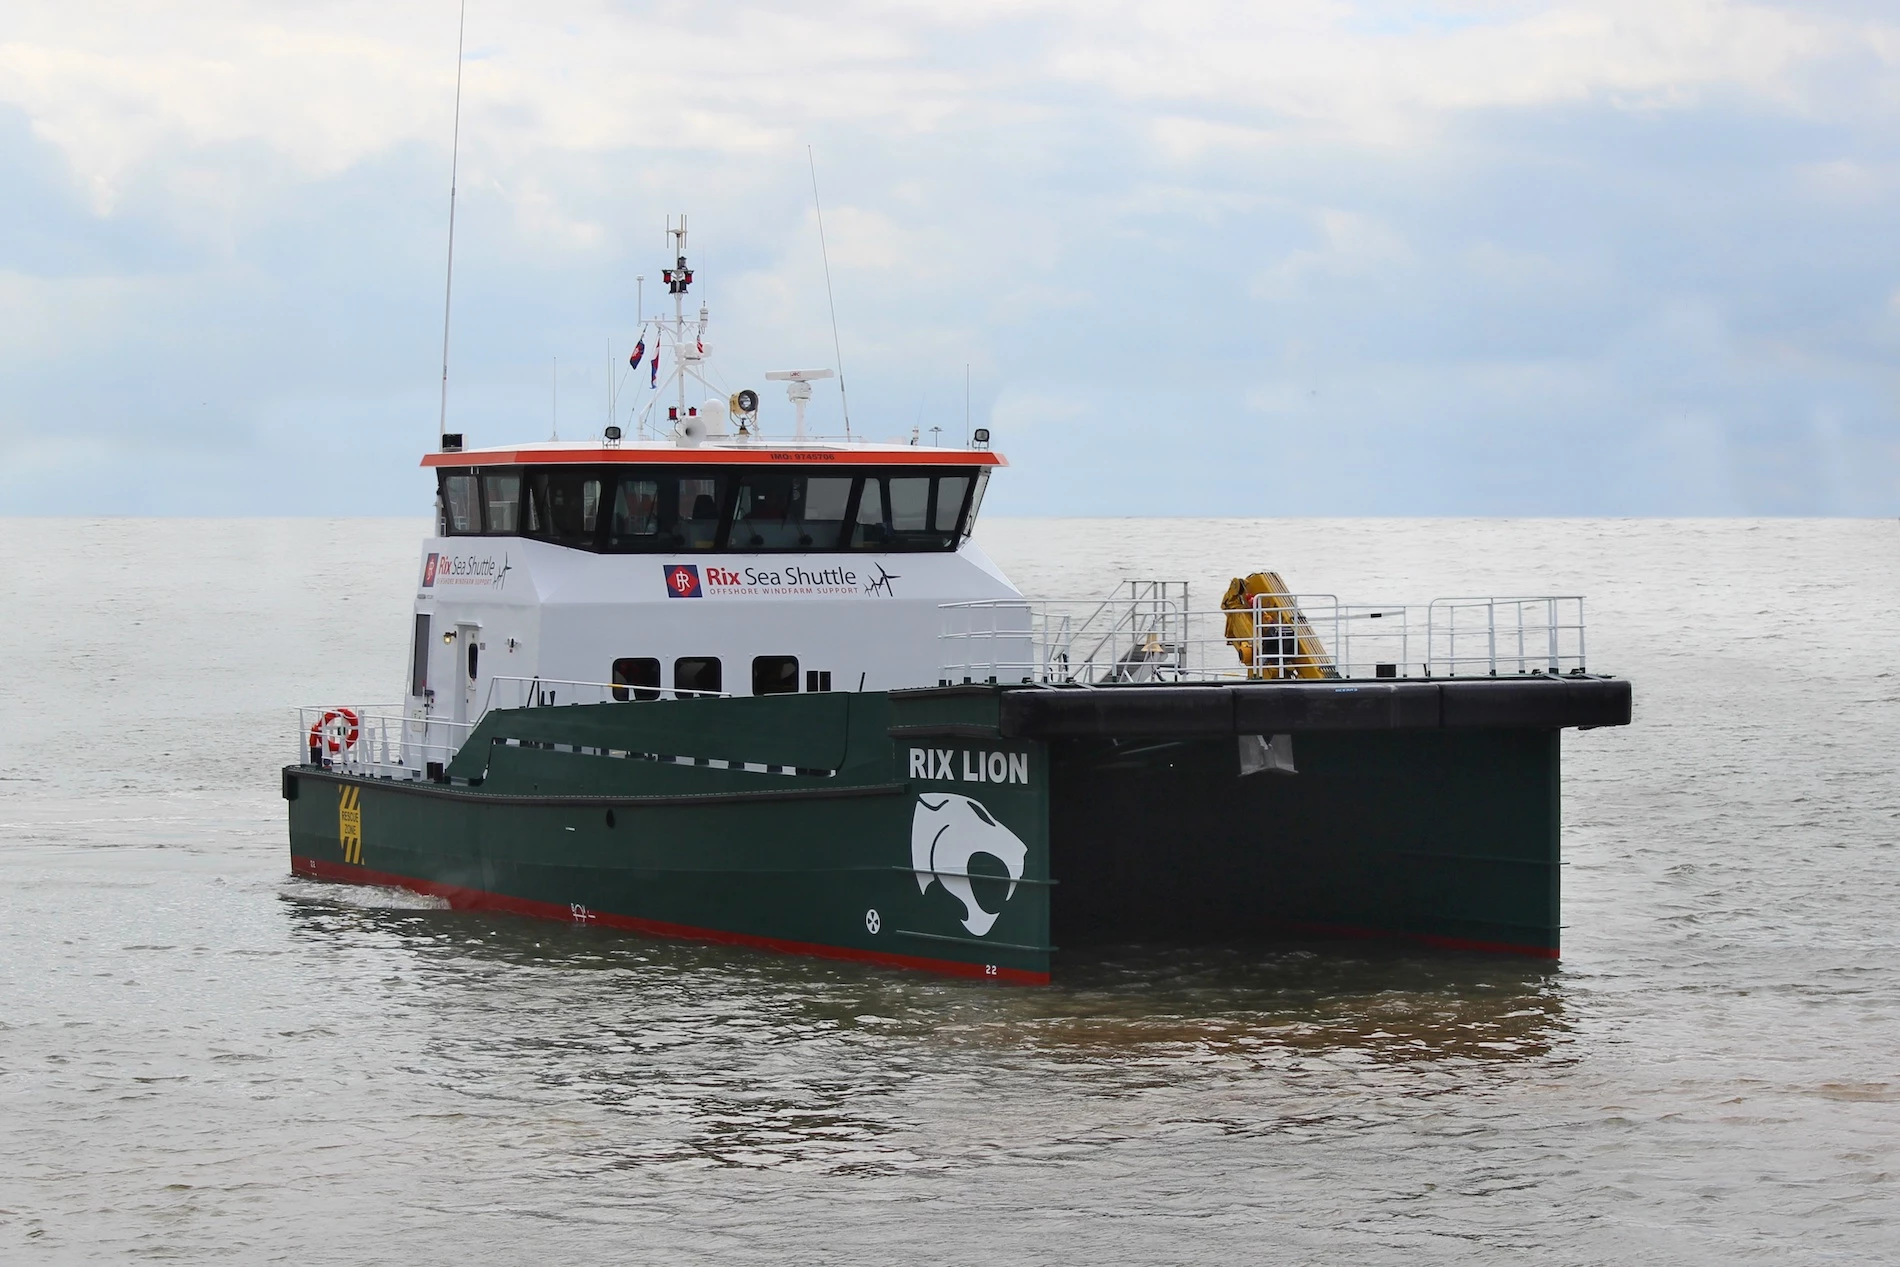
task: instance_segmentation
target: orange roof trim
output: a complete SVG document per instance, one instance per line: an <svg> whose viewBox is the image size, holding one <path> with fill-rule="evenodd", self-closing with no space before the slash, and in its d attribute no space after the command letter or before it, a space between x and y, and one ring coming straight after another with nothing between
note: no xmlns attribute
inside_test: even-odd
<svg viewBox="0 0 1900 1267"><path fill-rule="evenodd" d="M1004 456L989 450L949 450L930 448L894 448L886 450L777 449L762 445L755 449L710 449L667 447L560 449L525 448L428 453L421 460L424 467L458 467L524 465L603 464L838 466L1007 466Z"/></svg>

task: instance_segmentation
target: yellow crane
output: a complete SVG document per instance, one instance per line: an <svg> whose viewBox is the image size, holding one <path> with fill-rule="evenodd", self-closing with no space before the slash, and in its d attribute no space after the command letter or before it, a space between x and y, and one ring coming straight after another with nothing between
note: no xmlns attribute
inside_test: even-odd
<svg viewBox="0 0 1900 1267"><path fill-rule="evenodd" d="M1270 571L1233 579L1220 602L1226 612L1224 636L1236 650L1251 679L1325 679L1338 677L1337 669L1280 575Z"/></svg>

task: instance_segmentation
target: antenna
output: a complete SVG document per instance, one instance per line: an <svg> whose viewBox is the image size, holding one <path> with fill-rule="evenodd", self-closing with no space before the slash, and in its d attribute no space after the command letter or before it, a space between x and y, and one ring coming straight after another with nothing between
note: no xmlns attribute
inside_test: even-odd
<svg viewBox="0 0 1900 1267"><path fill-rule="evenodd" d="M801 440L805 439L805 409L812 395L810 382L834 377L830 369L811 369L807 370L767 371L764 376L767 380L788 382L787 395L796 411L795 438Z"/></svg>
<svg viewBox="0 0 1900 1267"><path fill-rule="evenodd" d="M808 158L814 194L814 203L821 240L821 256L823 260L827 287L827 294L834 336L834 353L838 366L838 376L846 437L850 435L848 403L836 315L835 298L833 294L828 261L828 250L826 246L812 147L808 145Z"/></svg>
<svg viewBox="0 0 1900 1267"><path fill-rule="evenodd" d="M462 0L458 22L458 41L457 68L452 139L451 191L449 203L447 262L445 278L445 306L439 429L439 442L446 433L446 403L448 380L449 341L452 286L454 218L457 174L459 156L459 106L462 79L466 0Z"/></svg>
<svg viewBox="0 0 1900 1267"><path fill-rule="evenodd" d="M966 385L966 407L965 411L966 417L966 447L970 447L970 366L966 361Z"/></svg>

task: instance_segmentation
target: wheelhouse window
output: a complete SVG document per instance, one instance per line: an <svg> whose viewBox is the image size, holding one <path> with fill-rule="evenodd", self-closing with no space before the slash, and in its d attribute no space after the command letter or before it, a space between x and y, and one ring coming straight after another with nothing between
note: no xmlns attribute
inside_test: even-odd
<svg viewBox="0 0 1900 1267"><path fill-rule="evenodd" d="M534 473L530 481L531 496L540 528L537 534L555 543L589 549L595 548L603 482L598 473L590 470L555 468Z"/></svg>
<svg viewBox="0 0 1900 1267"><path fill-rule="evenodd" d="M846 544L849 548L866 549L884 549L888 544L889 534L884 513L884 504L881 481L873 477L859 479L855 510L851 532Z"/></svg>
<svg viewBox="0 0 1900 1267"><path fill-rule="evenodd" d="M443 530L450 535L520 535L593 552L671 554L683 551L772 552L891 551L948 551L969 535L988 477L982 468L863 467L814 471L748 465L735 468L642 466L558 466L444 471L440 477Z"/></svg>
<svg viewBox="0 0 1900 1267"><path fill-rule="evenodd" d="M928 475L903 474L864 477L848 547L866 550L953 550L965 532L963 528L972 479L968 473Z"/></svg>
<svg viewBox="0 0 1900 1267"><path fill-rule="evenodd" d="M674 511L671 535L673 545L689 549L712 549L717 543L720 525L725 478L722 474L677 478L676 492L672 500Z"/></svg>
<svg viewBox="0 0 1900 1267"><path fill-rule="evenodd" d="M619 658L612 662L612 698L617 701L640 700L645 701L659 698L661 685L661 662L656 658Z"/></svg>
<svg viewBox="0 0 1900 1267"><path fill-rule="evenodd" d="M518 472L502 474L485 474L482 478L484 505L485 531L489 534L513 535L521 532L521 477Z"/></svg>
<svg viewBox="0 0 1900 1267"><path fill-rule="evenodd" d="M480 511L476 476L469 474L450 474L443 478L441 492L444 511L444 526L448 535L472 535L481 533Z"/></svg>
<svg viewBox="0 0 1900 1267"><path fill-rule="evenodd" d="M746 473L739 482L728 545L731 550L834 549L838 546L854 483L850 477L808 476L794 471L763 470Z"/></svg>
<svg viewBox="0 0 1900 1267"><path fill-rule="evenodd" d="M685 469L602 472L613 481L612 507L602 548L609 552L640 552L671 553L683 550L711 550L718 545L726 508L726 496L733 479L724 472Z"/></svg>
<svg viewBox="0 0 1900 1267"><path fill-rule="evenodd" d="M966 539L972 534L989 479L988 470L979 469L973 475L973 487L967 495L967 504L962 521L961 536Z"/></svg>
<svg viewBox="0 0 1900 1267"><path fill-rule="evenodd" d="M889 523L894 532L919 532L927 530L930 497L935 480L930 477L901 477L889 479L886 484L890 512Z"/></svg>
<svg viewBox="0 0 1900 1267"><path fill-rule="evenodd" d="M799 687L799 663L795 656L763 656L754 658L752 665L752 693L756 696L798 692Z"/></svg>
<svg viewBox="0 0 1900 1267"><path fill-rule="evenodd" d="M932 531L955 533L961 521L971 482L967 476L943 476L936 479L932 497L929 526Z"/></svg>
<svg viewBox="0 0 1900 1267"><path fill-rule="evenodd" d="M688 657L676 659L674 667L674 685L676 694L683 698L691 698L695 695L720 693L722 689L722 663L717 657Z"/></svg>
<svg viewBox="0 0 1900 1267"><path fill-rule="evenodd" d="M443 531L448 535L537 535L540 520L535 505L523 495L527 492L520 467L485 471L452 471L441 474L439 487L443 514Z"/></svg>
<svg viewBox="0 0 1900 1267"><path fill-rule="evenodd" d="M617 485L608 537L608 549L613 550L634 550L655 548L659 545L660 523L660 480L648 478L621 477Z"/></svg>

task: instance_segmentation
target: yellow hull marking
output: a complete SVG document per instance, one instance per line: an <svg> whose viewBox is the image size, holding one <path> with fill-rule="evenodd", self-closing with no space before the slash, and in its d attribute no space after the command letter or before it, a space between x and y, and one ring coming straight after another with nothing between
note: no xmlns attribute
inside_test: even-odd
<svg viewBox="0 0 1900 1267"><path fill-rule="evenodd" d="M353 865L361 865L363 858L360 800L360 787L346 785L340 789L338 811L339 835L344 862Z"/></svg>

